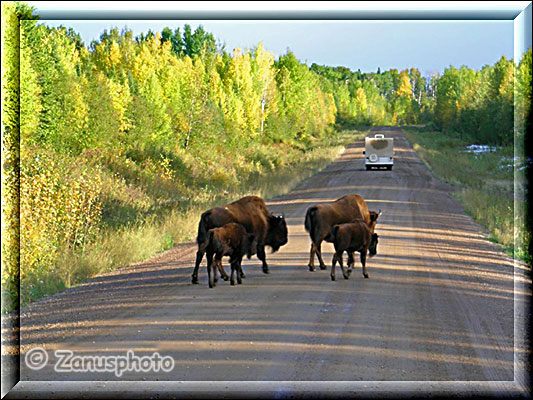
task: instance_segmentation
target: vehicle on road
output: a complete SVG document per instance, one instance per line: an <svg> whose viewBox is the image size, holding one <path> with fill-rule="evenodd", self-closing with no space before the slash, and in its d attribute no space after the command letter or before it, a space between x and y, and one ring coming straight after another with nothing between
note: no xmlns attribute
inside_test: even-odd
<svg viewBox="0 0 533 400"><path fill-rule="evenodd" d="M394 138L387 138L382 134L375 134L374 137L365 137L365 151L362 153L365 154L365 165L367 170L384 167L389 170L391 170L393 166L394 146Z"/></svg>

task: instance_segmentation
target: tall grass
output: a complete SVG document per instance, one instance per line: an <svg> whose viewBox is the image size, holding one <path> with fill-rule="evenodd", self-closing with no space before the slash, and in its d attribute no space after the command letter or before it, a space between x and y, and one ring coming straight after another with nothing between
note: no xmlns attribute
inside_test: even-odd
<svg viewBox="0 0 533 400"><path fill-rule="evenodd" d="M403 129L408 139L429 168L436 177L456 187L454 195L463 205L466 212L489 232L489 239L502 245L504 252L528 264L531 269L532 260L527 248L531 234L525 227L525 204L527 200L522 186L517 185L515 190L513 168L513 150L511 146L498 148L492 152L476 154L466 152L465 147L473 143L452 132L437 132L421 128L408 127ZM522 160L517 160L514 167L519 167Z"/></svg>

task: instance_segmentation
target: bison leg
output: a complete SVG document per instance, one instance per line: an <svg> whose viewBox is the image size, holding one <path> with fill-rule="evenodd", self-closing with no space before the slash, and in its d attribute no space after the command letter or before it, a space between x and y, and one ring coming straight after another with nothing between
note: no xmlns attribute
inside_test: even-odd
<svg viewBox="0 0 533 400"><path fill-rule="evenodd" d="M332 264L330 276L332 281L334 281L336 280L335 275L335 269L336 263L338 258L337 253L335 253L332 260Z"/></svg>
<svg viewBox="0 0 533 400"><path fill-rule="evenodd" d="M338 256L340 266L341 266L342 273L344 278L347 279L349 279L349 275L351 275L346 271L345 270L343 264L342 255L342 251ZM349 251L348 254L350 254Z"/></svg>
<svg viewBox="0 0 533 400"><path fill-rule="evenodd" d="M267 274L269 273L269 269L267 264L266 261L266 257L264 244L259 245L258 243L257 250L257 254L258 258L262 261L262 268L264 273Z"/></svg>
<svg viewBox="0 0 533 400"><path fill-rule="evenodd" d="M238 259L237 268L237 282L238 284L242 284L242 279L244 276L244 274L242 270L242 257L239 261Z"/></svg>
<svg viewBox="0 0 533 400"><path fill-rule="evenodd" d="M198 249L196 256L196 260L195 265L192 276L192 283L194 284L198 284L198 273L199 267L205 253L199 250Z"/></svg>
<svg viewBox="0 0 533 400"><path fill-rule="evenodd" d="M230 260L231 266L231 272L230 283L233 287L235 285L235 281L234 277L236 268L235 269L235 264L234 260ZM237 274L238 276L238 273Z"/></svg>
<svg viewBox="0 0 533 400"><path fill-rule="evenodd" d="M230 259L231 265L231 276L230 281L231 285L235 285L235 281L234 276L236 274L238 283L241 284L242 282L240 275L240 271L239 260L237 259L232 259L231 261Z"/></svg>
<svg viewBox="0 0 533 400"><path fill-rule="evenodd" d="M219 260L215 257L214 265L212 265L213 280L215 287L218 281L218 276L217 271L219 268ZM221 259L220 262L221 264Z"/></svg>
<svg viewBox="0 0 533 400"><path fill-rule="evenodd" d="M321 242L320 242L315 246L316 250L315 250L319 261L320 263L320 269L325 270L327 267L323 261L321 253Z"/></svg>
<svg viewBox="0 0 533 400"><path fill-rule="evenodd" d="M347 275L349 276L352 272L353 268L354 268L355 264L354 252L348 252L348 259L347 263L348 263Z"/></svg>
<svg viewBox="0 0 533 400"><path fill-rule="evenodd" d="M212 254L208 254L207 257L207 262L208 278L209 288L213 288L214 287L214 283L212 277L212 273L211 269L213 268L213 258Z"/></svg>
<svg viewBox="0 0 533 400"><path fill-rule="evenodd" d="M365 248L361 253L360 258L362 266L363 274L364 278L368 278L369 277L367 273L366 264L366 254L367 252Z"/></svg>
<svg viewBox="0 0 533 400"><path fill-rule="evenodd" d="M220 275L224 281L226 281L230 278L229 277L225 271L223 265L222 266L222 261L220 258L220 262L217 264L220 274Z"/></svg>
<svg viewBox="0 0 533 400"><path fill-rule="evenodd" d="M310 254L310 258L308 266L310 271L315 271L314 261L315 245L313 242L311 245Z"/></svg>

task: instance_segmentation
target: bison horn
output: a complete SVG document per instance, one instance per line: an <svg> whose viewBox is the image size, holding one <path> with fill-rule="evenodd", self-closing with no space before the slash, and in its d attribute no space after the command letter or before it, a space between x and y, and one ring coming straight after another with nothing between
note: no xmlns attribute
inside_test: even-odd
<svg viewBox="0 0 533 400"><path fill-rule="evenodd" d="M378 213L378 217L382 215L382 210L380 209Z"/></svg>

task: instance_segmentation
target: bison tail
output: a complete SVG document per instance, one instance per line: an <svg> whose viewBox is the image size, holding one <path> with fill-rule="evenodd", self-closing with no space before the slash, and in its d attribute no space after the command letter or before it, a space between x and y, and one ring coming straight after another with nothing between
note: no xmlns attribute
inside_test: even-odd
<svg viewBox="0 0 533 400"><path fill-rule="evenodd" d="M314 206L310 208L309 208L306 214L305 221L305 228L307 232L309 232L311 238L313 242L317 242L316 233L316 228L317 230L316 221L316 216L317 208L318 207Z"/></svg>
<svg viewBox="0 0 533 400"><path fill-rule="evenodd" d="M198 245L200 245L205 242L206 242L208 233L208 220L211 213L212 212L208 211L202 214L199 224L198 229L197 241Z"/></svg>
<svg viewBox="0 0 533 400"><path fill-rule="evenodd" d="M207 247L211 244L212 240L213 233L212 231L208 231L203 241L202 242L198 242L199 246L199 251L203 253L204 252L206 251Z"/></svg>
<svg viewBox="0 0 533 400"><path fill-rule="evenodd" d="M307 232L312 233L313 228L314 216L316 212L316 206L313 206L308 209L305 217L305 221L304 225Z"/></svg>

